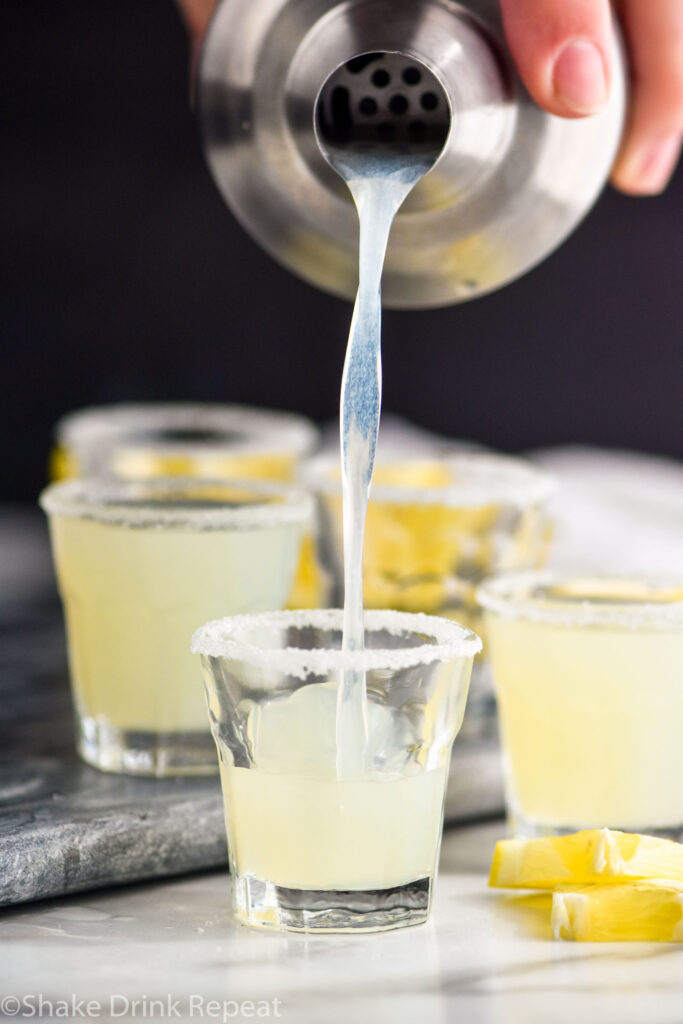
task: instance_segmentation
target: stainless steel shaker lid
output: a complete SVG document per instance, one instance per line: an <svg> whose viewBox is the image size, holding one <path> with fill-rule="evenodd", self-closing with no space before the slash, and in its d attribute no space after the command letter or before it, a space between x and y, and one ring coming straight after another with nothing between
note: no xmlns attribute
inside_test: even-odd
<svg viewBox="0 0 683 1024"><path fill-rule="evenodd" d="M198 111L208 162L220 191L243 226L275 259L318 287L351 299L357 287L358 219L348 189L326 163L316 143L314 122L331 109L328 79L346 91L346 113L352 125L376 125L378 142L396 132L407 145L442 112L429 105L447 98L451 128L440 160L413 191L397 216L389 244L383 280L385 306L409 308L446 305L486 293L520 276L558 246L590 208L606 179L619 143L625 110L625 86L620 49L615 37L615 75L609 104L598 116L565 121L541 111L526 93L505 46L497 0L344 0L221 0L203 46L197 88Z"/></svg>

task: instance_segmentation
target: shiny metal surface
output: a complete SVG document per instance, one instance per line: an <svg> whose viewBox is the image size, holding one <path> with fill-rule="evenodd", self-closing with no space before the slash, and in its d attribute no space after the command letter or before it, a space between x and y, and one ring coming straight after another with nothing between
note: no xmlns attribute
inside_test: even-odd
<svg viewBox="0 0 683 1024"><path fill-rule="evenodd" d="M243 226L277 260L318 287L351 299L357 287L358 220L348 189L324 160L315 136L316 102L329 76L361 54L380 53L403 55L435 76L447 96L451 115L450 131L439 162L417 186L395 219L384 270L383 293L385 306L412 308L446 305L486 293L518 277L558 246L590 208L606 179L619 142L625 111L625 81L621 51L615 36L615 75L610 103L601 114L582 120L564 120L545 113L531 101L516 73L504 41L497 0L314 0L221 0L207 35L197 77L198 112L208 162L220 191ZM394 117L413 120L419 97L394 77L384 86L387 96L403 95L409 108ZM358 73L358 88L349 90L355 124L355 105L371 94L372 62Z"/></svg>

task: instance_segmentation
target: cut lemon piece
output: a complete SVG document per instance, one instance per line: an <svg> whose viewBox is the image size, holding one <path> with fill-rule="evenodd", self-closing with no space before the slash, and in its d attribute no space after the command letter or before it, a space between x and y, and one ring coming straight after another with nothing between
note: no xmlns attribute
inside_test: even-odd
<svg viewBox="0 0 683 1024"><path fill-rule="evenodd" d="M496 844L489 881L491 887L549 889L568 884L582 885L616 883L632 880L660 878L683 882L683 845L669 840L642 835L602 829L582 831L568 836L504 840Z"/></svg>
<svg viewBox="0 0 683 1024"><path fill-rule="evenodd" d="M580 941L652 941L683 942L683 884L661 880L613 885L594 885L571 890L553 892L551 919L553 938Z"/></svg>

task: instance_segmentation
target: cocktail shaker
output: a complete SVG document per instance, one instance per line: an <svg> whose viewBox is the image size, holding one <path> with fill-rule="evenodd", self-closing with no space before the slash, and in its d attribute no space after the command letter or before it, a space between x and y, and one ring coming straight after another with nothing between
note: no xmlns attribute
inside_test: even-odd
<svg viewBox="0 0 683 1024"><path fill-rule="evenodd" d="M462 301L490 291L518 277L557 247L588 211L608 176L621 136L626 100L624 61L616 29L613 41L615 71L609 103L600 113L586 119L566 120L539 110L525 90L506 47L498 0L221 0L209 28L198 67L197 106L207 160L220 191L243 226L275 259L313 284L341 296L354 297L357 285L358 218L348 189L324 159L317 141L320 131L332 131L363 146L412 146L446 119L445 144L438 162L416 187L395 218L383 276L383 303L394 308L434 307Z"/></svg>

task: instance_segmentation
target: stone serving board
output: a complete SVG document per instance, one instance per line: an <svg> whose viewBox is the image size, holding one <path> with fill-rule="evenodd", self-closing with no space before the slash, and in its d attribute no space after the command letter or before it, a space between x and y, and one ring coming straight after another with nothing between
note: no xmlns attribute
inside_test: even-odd
<svg viewBox="0 0 683 1024"><path fill-rule="evenodd" d="M101 773L83 764L74 754L72 718L62 616L52 577L44 522L32 509L0 510L0 905L53 897L78 891L220 867L228 864L219 777L156 780ZM454 823L502 814L503 801L495 723L488 718L466 728L456 743L447 802L447 822Z"/></svg>

